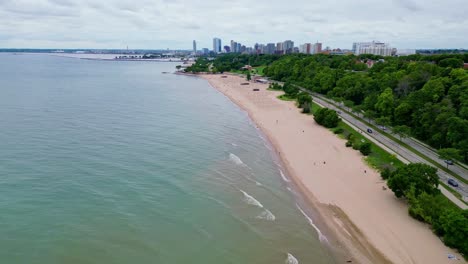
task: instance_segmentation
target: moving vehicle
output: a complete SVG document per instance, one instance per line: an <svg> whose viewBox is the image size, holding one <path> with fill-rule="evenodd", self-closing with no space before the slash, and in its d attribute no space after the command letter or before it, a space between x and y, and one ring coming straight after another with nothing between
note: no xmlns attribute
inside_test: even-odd
<svg viewBox="0 0 468 264"><path fill-rule="evenodd" d="M373 129L368 128L367 127L367 132L370 133L374 132L371 130Z"/></svg>
<svg viewBox="0 0 468 264"><path fill-rule="evenodd" d="M456 181L453 179L449 179L448 182L448 184L454 187L458 187L459 186L457 181Z"/></svg>
<svg viewBox="0 0 468 264"><path fill-rule="evenodd" d="M449 165L453 165L455 163L451 160L444 160L445 163Z"/></svg>

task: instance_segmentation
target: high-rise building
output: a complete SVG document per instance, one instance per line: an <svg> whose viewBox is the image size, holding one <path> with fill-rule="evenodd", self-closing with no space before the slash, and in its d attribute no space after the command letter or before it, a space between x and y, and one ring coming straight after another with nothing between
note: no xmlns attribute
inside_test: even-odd
<svg viewBox="0 0 468 264"><path fill-rule="evenodd" d="M196 40L193 40L193 51L196 55L197 51Z"/></svg>
<svg viewBox="0 0 468 264"><path fill-rule="evenodd" d="M221 39L217 38L214 38L213 41L213 52L216 53L221 53Z"/></svg>
<svg viewBox="0 0 468 264"><path fill-rule="evenodd" d="M276 44L276 48L275 53L278 54L284 54L284 47L283 42L279 42Z"/></svg>
<svg viewBox="0 0 468 264"><path fill-rule="evenodd" d="M255 53L260 54L266 54L265 48L267 47L263 44L258 44L257 48L255 49Z"/></svg>
<svg viewBox="0 0 468 264"><path fill-rule="evenodd" d="M236 43L236 52L240 53L241 51L242 53L241 47L241 43Z"/></svg>
<svg viewBox="0 0 468 264"><path fill-rule="evenodd" d="M300 53L308 54L312 54L313 50L313 45L310 43L306 43L302 45L300 45L299 50Z"/></svg>
<svg viewBox="0 0 468 264"><path fill-rule="evenodd" d="M321 53L322 51L322 43L317 42L317 44L316 42L313 46L313 50L312 53L315 54Z"/></svg>
<svg viewBox="0 0 468 264"><path fill-rule="evenodd" d="M287 40L283 42L283 48L284 54L288 54L293 53L294 49L294 42L290 40Z"/></svg>
<svg viewBox="0 0 468 264"><path fill-rule="evenodd" d="M353 53L356 55L365 54L369 54L385 56L391 56L393 51L393 50L388 43L385 43L373 41L371 42L365 42L353 43Z"/></svg>
<svg viewBox="0 0 468 264"><path fill-rule="evenodd" d="M209 53L209 49L207 48L203 48L202 51L204 55L208 55Z"/></svg>
<svg viewBox="0 0 468 264"><path fill-rule="evenodd" d="M237 53L237 43L233 40L231 40L230 45L231 52L235 53L236 51Z"/></svg>
<svg viewBox="0 0 468 264"><path fill-rule="evenodd" d="M265 54L274 54L275 52L275 44L273 43L268 43L266 46L265 50Z"/></svg>

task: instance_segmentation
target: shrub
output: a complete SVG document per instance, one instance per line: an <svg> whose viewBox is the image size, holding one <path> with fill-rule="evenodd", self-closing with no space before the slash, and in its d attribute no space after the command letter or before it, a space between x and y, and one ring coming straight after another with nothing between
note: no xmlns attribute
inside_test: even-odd
<svg viewBox="0 0 468 264"><path fill-rule="evenodd" d="M336 111L326 108L322 108L318 110L317 110L315 114L314 115L314 120L319 124L328 128L333 128L337 126L340 120L340 119Z"/></svg>
<svg viewBox="0 0 468 264"><path fill-rule="evenodd" d="M371 143L367 142L363 143L362 143L359 148L360 152L365 156L369 156L367 155L371 154Z"/></svg>
<svg viewBox="0 0 468 264"><path fill-rule="evenodd" d="M333 130L334 134L342 134L344 130L342 129L344 128L337 128Z"/></svg>
<svg viewBox="0 0 468 264"><path fill-rule="evenodd" d="M352 147L353 145L353 143L352 142L348 140L345 145L347 146L345 147Z"/></svg>

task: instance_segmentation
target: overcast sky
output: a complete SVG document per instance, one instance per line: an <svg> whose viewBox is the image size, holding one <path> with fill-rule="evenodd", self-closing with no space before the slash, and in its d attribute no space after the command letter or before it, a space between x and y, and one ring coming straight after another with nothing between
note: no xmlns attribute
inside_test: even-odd
<svg viewBox="0 0 468 264"><path fill-rule="evenodd" d="M468 48L468 0L292 0L156 0L0 0L0 48L124 48L128 45L130 49L191 49L193 39L197 40L199 49L205 47L212 49L212 37L221 37L223 46L232 39L250 46L256 42L263 43L283 41L287 39L293 40L296 45L317 40L330 47L351 48L352 42L377 40L387 42L398 48Z"/></svg>

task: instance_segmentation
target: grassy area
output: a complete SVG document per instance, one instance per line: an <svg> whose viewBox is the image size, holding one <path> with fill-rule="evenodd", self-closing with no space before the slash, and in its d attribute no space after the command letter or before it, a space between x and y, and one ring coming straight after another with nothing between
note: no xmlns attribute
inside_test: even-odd
<svg viewBox="0 0 468 264"><path fill-rule="evenodd" d="M277 98L284 101L295 101L296 99L297 98L287 96L286 94L282 94L284 95L279 95Z"/></svg>
<svg viewBox="0 0 468 264"><path fill-rule="evenodd" d="M261 76L264 76L264 72L263 72L266 67L267 66L258 66L260 67L255 67L254 69L256 73L257 74Z"/></svg>
<svg viewBox="0 0 468 264"><path fill-rule="evenodd" d="M351 141L353 144L354 148L358 148L359 145L365 142L369 142L371 145L371 154L365 158L366 162L372 167L381 170L386 167L392 166L395 167L402 166L403 164L397 157L389 153L374 143L370 141L362 134L356 131L351 127L345 123L341 121L338 126L339 127L329 129L334 133L344 139L348 138L351 133L352 137ZM319 105L313 102L311 108L311 112L314 113L321 108ZM359 151L358 149L355 151Z"/></svg>
<svg viewBox="0 0 468 264"><path fill-rule="evenodd" d="M367 142L371 144L371 154L365 158L366 162L373 167L379 170L382 170L387 167L398 167L404 165L396 156L389 153L374 143L370 141L362 134L358 132L351 127L347 124L341 121L337 128L332 129L333 132L342 131L342 132L337 134L343 138L348 138L350 134L352 135L351 140L353 148L358 150L361 144Z"/></svg>
<svg viewBox="0 0 468 264"><path fill-rule="evenodd" d="M267 90L272 91L283 91L280 89L267 88Z"/></svg>
<svg viewBox="0 0 468 264"><path fill-rule="evenodd" d="M239 74L245 74L245 71L239 70L231 70L228 72Z"/></svg>
<svg viewBox="0 0 468 264"><path fill-rule="evenodd" d="M311 110L311 114L315 113L317 110L321 108L319 105L313 102L312 101Z"/></svg>

